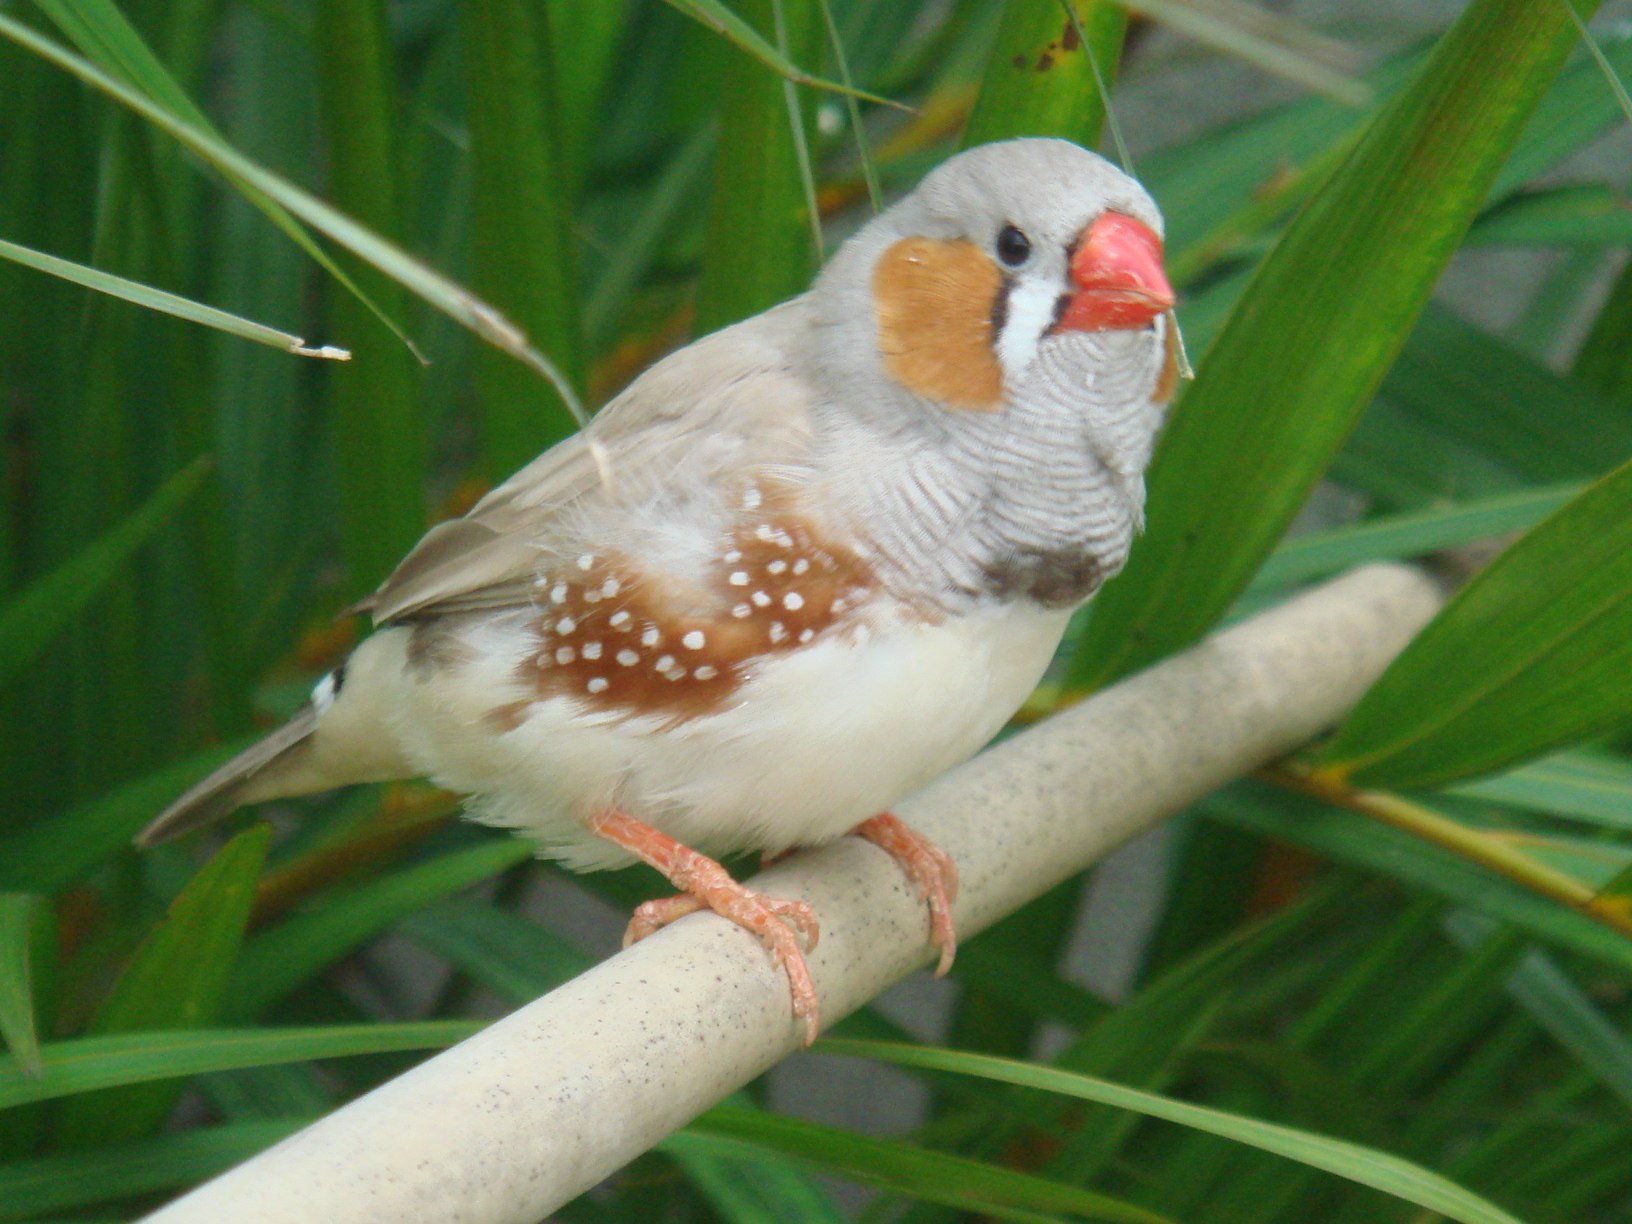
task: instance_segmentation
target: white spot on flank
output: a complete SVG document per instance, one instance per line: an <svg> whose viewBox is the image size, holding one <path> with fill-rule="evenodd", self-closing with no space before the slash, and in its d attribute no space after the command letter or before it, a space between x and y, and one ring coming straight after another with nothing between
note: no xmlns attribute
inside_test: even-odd
<svg viewBox="0 0 1632 1224"><path fill-rule="evenodd" d="M739 570L731 573L728 578L729 585L737 586L747 586L749 579L748 574L744 571Z"/></svg>
<svg viewBox="0 0 1632 1224"><path fill-rule="evenodd" d="M589 679L586 685L587 690L591 693L600 693L605 691L609 687L609 683L607 679L603 677L594 677Z"/></svg>
<svg viewBox="0 0 1632 1224"><path fill-rule="evenodd" d="M761 506L763 499L760 491L757 486L750 485L744 493L742 501L744 508L751 510L757 509Z"/></svg>
<svg viewBox="0 0 1632 1224"><path fill-rule="evenodd" d="M641 641L642 645L650 647L656 645L660 639L660 631L654 626L648 626L643 632L641 636Z"/></svg>
<svg viewBox="0 0 1632 1224"><path fill-rule="evenodd" d="M594 558L593 554L583 554L578 558L576 563L578 568L582 571L586 571L590 570L594 563Z"/></svg>
<svg viewBox="0 0 1632 1224"><path fill-rule="evenodd" d="M809 571L810 565L809 559L804 558L800 558L793 563L792 572L796 575L802 575Z"/></svg>
<svg viewBox="0 0 1632 1224"><path fill-rule="evenodd" d="M789 592L782 598L783 605L787 610L796 611L802 608L804 604L804 599L798 592Z"/></svg>
<svg viewBox="0 0 1632 1224"><path fill-rule="evenodd" d="M784 572L788 569L788 562L778 559L770 562L767 566L767 571L775 576Z"/></svg>
<svg viewBox="0 0 1632 1224"><path fill-rule="evenodd" d="M767 542L771 542L775 539L777 534L769 524L760 524L755 531L755 535L757 539Z"/></svg>
<svg viewBox="0 0 1632 1224"><path fill-rule="evenodd" d="M754 605L762 608L768 606L771 602L770 596L763 591L755 591L750 598Z"/></svg>
<svg viewBox="0 0 1632 1224"><path fill-rule="evenodd" d="M805 628L799 635L798 640L802 645L811 641L815 635L814 628Z"/></svg>
<svg viewBox="0 0 1632 1224"><path fill-rule="evenodd" d="M710 665L702 665L695 669L693 673L694 678L705 681L714 678L718 673L717 669Z"/></svg>
<svg viewBox="0 0 1632 1224"><path fill-rule="evenodd" d="M675 666L675 660L673 656L668 654L664 654L654 663L654 669L660 673L666 672Z"/></svg>
<svg viewBox="0 0 1632 1224"><path fill-rule="evenodd" d="M574 661L576 656L576 652L572 646L564 646L558 648L555 652L554 657L557 664L562 665L567 665Z"/></svg>
<svg viewBox="0 0 1632 1224"><path fill-rule="evenodd" d="M555 627L556 632L562 635L569 635L576 629L577 625L576 621L569 617L564 616L556 622Z"/></svg>
<svg viewBox="0 0 1632 1224"><path fill-rule="evenodd" d="M639 662L639 655L636 651L629 649L621 649L616 656L616 660L620 665L628 667L633 666Z"/></svg>
<svg viewBox="0 0 1632 1224"><path fill-rule="evenodd" d="M782 622L778 621L771 624L769 630L769 638L772 643L779 643L785 639L787 635L785 627Z"/></svg>
<svg viewBox="0 0 1632 1224"><path fill-rule="evenodd" d="M701 650L707 642L704 633L699 630L691 630L681 638L682 645L691 650Z"/></svg>
<svg viewBox="0 0 1632 1224"><path fill-rule="evenodd" d="M793 539L786 531L778 530L774 534L774 539L777 544L784 548L791 548L793 545Z"/></svg>
<svg viewBox="0 0 1632 1224"><path fill-rule="evenodd" d="M739 619L748 617L752 611L750 605L746 603L741 603L734 606L732 610L732 616Z"/></svg>
<svg viewBox="0 0 1632 1224"><path fill-rule="evenodd" d="M602 654L602 643L599 641L586 642L582 649L583 657L588 660L598 660Z"/></svg>
<svg viewBox="0 0 1632 1224"><path fill-rule="evenodd" d="M583 593L583 598L586 603L596 603L600 601L601 596L598 590L586 589Z"/></svg>
<svg viewBox="0 0 1632 1224"><path fill-rule="evenodd" d="M740 550L733 549L725 553L722 560L727 564L734 564L741 560L743 555Z"/></svg>
<svg viewBox="0 0 1632 1224"><path fill-rule="evenodd" d="M609 619L609 623L612 627L621 629L631 623L632 618L629 612L625 610L619 610L613 614Z"/></svg>
<svg viewBox="0 0 1632 1224"><path fill-rule="evenodd" d="M551 603L560 604L565 602L568 589L565 583L557 583L550 592Z"/></svg>
<svg viewBox="0 0 1632 1224"><path fill-rule="evenodd" d="M609 599L615 597L619 592L621 588L619 581L614 577L609 577L603 583L600 590L602 596Z"/></svg>

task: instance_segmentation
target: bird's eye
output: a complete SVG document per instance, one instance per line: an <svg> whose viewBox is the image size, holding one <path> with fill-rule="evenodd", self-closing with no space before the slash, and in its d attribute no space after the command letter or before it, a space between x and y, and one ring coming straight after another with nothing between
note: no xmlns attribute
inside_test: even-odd
<svg viewBox="0 0 1632 1224"><path fill-rule="evenodd" d="M1022 231L1013 225L1007 225L998 234L995 246L999 259L1006 265L1012 268L1018 268L1027 262L1031 253L1031 242Z"/></svg>

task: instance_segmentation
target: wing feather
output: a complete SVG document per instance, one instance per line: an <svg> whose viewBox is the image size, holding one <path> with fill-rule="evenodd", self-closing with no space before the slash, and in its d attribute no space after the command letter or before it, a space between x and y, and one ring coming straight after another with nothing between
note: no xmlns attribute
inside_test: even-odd
<svg viewBox="0 0 1632 1224"><path fill-rule="evenodd" d="M694 343L657 364L597 414L585 432L558 443L485 496L465 516L434 526L371 597L353 610L371 613L376 624L452 613L529 604L541 551L557 543L573 516L564 512L592 501L637 500L681 483L698 486L750 468L798 466L808 439L809 390L789 356L809 323L802 299L796 300ZM598 464L591 442L605 459Z"/></svg>

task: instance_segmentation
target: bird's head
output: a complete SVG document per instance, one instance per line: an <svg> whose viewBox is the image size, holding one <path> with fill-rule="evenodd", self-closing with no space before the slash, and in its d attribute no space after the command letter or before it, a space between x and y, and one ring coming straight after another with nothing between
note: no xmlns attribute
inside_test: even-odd
<svg viewBox="0 0 1632 1224"><path fill-rule="evenodd" d="M846 371L858 378L885 378L913 396L951 410L999 411L1048 351L1076 345L1090 361L1108 333L1150 331L1175 300L1163 268L1160 212L1140 184L1104 159L1065 140L1030 138L979 146L947 160L898 203L867 225L839 252L816 284L817 305L828 328L828 351L864 355L865 368ZM1162 344L1153 344L1152 383L1160 367Z"/></svg>

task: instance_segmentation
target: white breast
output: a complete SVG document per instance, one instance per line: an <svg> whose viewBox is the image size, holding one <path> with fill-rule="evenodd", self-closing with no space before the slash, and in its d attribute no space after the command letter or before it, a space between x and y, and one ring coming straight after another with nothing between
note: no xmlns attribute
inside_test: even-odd
<svg viewBox="0 0 1632 1224"><path fill-rule="evenodd" d="M516 666L528 649L523 619L491 621L473 628L469 662L410 678L390 721L408 756L441 785L480 796L472 810L482 820L520 830L539 841L545 852L580 870L625 865L629 856L585 831L583 822L598 809L612 804L705 852L781 849L831 840L974 753L996 733L1035 686L1058 644L1069 614L1019 604L978 609L934 625L903 617L876 619L870 628L829 635L809 647L768 661L738 689L729 709L677 724L593 714L568 698L535 702L511 730L497 725L491 711L527 697Z"/></svg>

